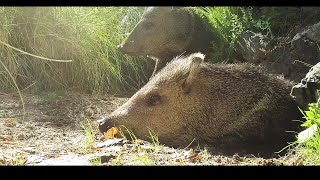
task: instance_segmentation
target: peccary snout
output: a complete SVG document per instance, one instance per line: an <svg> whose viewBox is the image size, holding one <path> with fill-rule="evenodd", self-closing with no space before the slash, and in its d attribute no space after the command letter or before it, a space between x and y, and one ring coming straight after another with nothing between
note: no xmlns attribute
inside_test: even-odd
<svg viewBox="0 0 320 180"><path fill-rule="evenodd" d="M122 50L123 44L121 44L116 47L122 52Z"/></svg>
<svg viewBox="0 0 320 180"><path fill-rule="evenodd" d="M104 118L99 121L99 130L101 133L105 132L112 127L111 119L108 117Z"/></svg>
<svg viewBox="0 0 320 180"><path fill-rule="evenodd" d="M134 41L128 41L124 43L117 46L117 47L120 51L121 53L131 55L138 55L138 49L137 51L135 47L134 49Z"/></svg>

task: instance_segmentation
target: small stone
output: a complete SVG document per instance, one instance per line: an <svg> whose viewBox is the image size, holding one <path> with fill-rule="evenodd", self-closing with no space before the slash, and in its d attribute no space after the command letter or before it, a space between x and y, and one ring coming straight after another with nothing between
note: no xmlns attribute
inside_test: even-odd
<svg viewBox="0 0 320 180"><path fill-rule="evenodd" d="M238 154L234 154L232 158L236 161L238 161L238 162L243 160Z"/></svg>
<svg viewBox="0 0 320 180"><path fill-rule="evenodd" d="M33 154L35 153L35 148L33 147L25 147L27 148L23 148L22 150L28 153Z"/></svg>
<svg viewBox="0 0 320 180"><path fill-rule="evenodd" d="M23 134L19 134L17 137L18 140L25 140L25 137L27 137Z"/></svg>
<svg viewBox="0 0 320 180"><path fill-rule="evenodd" d="M117 138L113 138L115 139L108 139L103 142L98 143L97 142L96 147L100 148L103 147L107 147L112 145L116 145L120 143L123 139Z"/></svg>

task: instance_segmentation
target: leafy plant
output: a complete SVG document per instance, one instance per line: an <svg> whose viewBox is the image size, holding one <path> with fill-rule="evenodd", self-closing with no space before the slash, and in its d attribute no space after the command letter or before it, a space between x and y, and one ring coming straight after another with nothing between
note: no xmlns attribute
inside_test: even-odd
<svg viewBox="0 0 320 180"><path fill-rule="evenodd" d="M90 148L94 147L95 139L95 135L98 134L98 129L92 122L89 118L85 118L85 119L80 125L83 129L85 132L86 139L85 140L83 146L81 146L81 150L83 150L85 152Z"/></svg>
<svg viewBox="0 0 320 180"><path fill-rule="evenodd" d="M303 115L303 117L306 121L300 126L305 127L307 128L310 127L315 124L318 126L320 125L320 110L319 103L312 103L310 104L309 105L309 110L304 111L300 109L300 111Z"/></svg>
<svg viewBox="0 0 320 180"><path fill-rule="evenodd" d="M303 117L306 121L300 126L307 128L305 130L299 133L297 140L295 143L296 145L297 143L296 150L299 152L305 155L306 161L311 161L313 165L314 164L319 164L320 162L320 133L319 129L320 125L320 113L319 100L317 103L313 103L309 104L309 110L300 110L303 115Z"/></svg>

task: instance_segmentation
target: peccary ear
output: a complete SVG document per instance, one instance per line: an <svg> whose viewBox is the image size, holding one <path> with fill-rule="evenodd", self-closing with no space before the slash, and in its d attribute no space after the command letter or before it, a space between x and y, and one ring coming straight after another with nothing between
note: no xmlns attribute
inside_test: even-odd
<svg viewBox="0 0 320 180"><path fill-rule="evenodd" d="M200 53L195 53L191 54L188 58L189 62L189 72L187 76L187 77L182 85L182 87L184 91L186 94L190 93L192 84L196 78L198 73L199 73L200 68L200 64L204 61L205 55L199 52Z"/></svg>

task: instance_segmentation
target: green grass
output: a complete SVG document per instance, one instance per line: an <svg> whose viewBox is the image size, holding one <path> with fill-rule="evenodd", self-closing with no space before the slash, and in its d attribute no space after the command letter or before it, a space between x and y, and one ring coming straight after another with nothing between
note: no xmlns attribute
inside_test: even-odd
<svg viewBox="0 0 320 180"><path fill-rule="evenodd" d="M132 152L125 154L121 151L119 153L117 157L110 162L110 165L125 165L129 163L131 165L145 165L147 166L152 165L156 165L160 162L159 161L156 157L156 153L162 152L164 151L163 147L160 143L156 134L151 130L149 130L149 137L152 143L151 144L148 148L144 148L142 143L141 142L131 130L124 126L119 127L119 131L121 135L124 139L128 139L131 140L135 148Z"/></svg>
<svg viewBox="0 0 320 180"><path fill-rule="evenodd" d="M145 145L145 143L138 139L134 133L131 130L124 126L120 126L119 131L123 138L131 141L133 143L128 143L133 145L133 149L121 149L116 158L112 159L108 163L108 165L142 165L146 166L155 165L187 165L191 160L185 157L187 152L182 149L175 149L174 152L166 150L170 147L165 147L165 145L160 142L156 133L151 129L149 129L149 135L147 136L149 139L150 145ZM200 161L207 164L211 156L207 149L199 149L200 151L198 155L202 157Z"/></svg>
<svg viewBox="0 0 320 180"><path fill-rule="evenodd" d="M116 46L121 43L133 27L138 21L143 11L143 7L2 7L0 10L0 18L3 23L0 27L0 37L3 42L22 51L35 55L31 56L6 46L1 45L0 61L4 64L0 68L0 90L15 90L14 86L15 82L22 90L27 88L33 92L38 92L50 90L64 90L69 89L92 93L97 93L102 94L107 92L116 94L126 92L135 91L145 83L152 71L152 65L147 64L141 59L124 56L118 50ZM67 63L47 61L36 57L36 56L53 59L66 60L72 60L72 62ZM130 17L124 19L125 16ZM8 70L4 69L4 65Z"/></svg>
<svg viewBox="0 0 320 180"><path fill-rule="evenodd" d="M80 123L80 127L84 130L85 134L85 138L81 147L80 148L81 151L86 153L89 149L94 147L94 142L95 144L96 140L95 138L98 133L99 135L99 131L97 126L95 125L94 124L91 119L88 118L84 118L86 119Z"/></svg>

